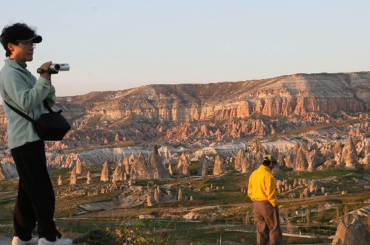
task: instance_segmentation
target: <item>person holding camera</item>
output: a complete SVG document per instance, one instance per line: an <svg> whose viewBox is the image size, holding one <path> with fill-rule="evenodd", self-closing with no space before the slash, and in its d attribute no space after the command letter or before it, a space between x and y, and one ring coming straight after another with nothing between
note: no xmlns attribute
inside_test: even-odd
<svg viewBox="0 0 370 245"><path fill-rule="evenodd" d="M248 195L254 203L254 216L257 223L257 245L282 245L282 232L280 224L278 207L276 200L276 193L274 176L271 171L274 167L276 163L276 159L271 155L266 155L260 167L251 174L248 184Z"/></svg>
<svg viewBox="0 0 370 245"><path fill-rule="evenodd" d="M38 119L45 110L43 102L45 99L49 105L53 106L56 98L55 89L51 82L51 74L47 72L41 73L38 79L27 70L27 63L33 60L35 45L42 42L42 37L36 34L35 30L23 23L17 23L3 28L0 38L1 43L5 50L5 63L0 73L0 94L3 99L3 106L7 119L8 145L15 163L19 178L18 194L14 210L13 218L15 235L12 241L12 245L23 245L28 244L32 238L32 232L35 228L37 222L37 229L39 236L38 245L56 245L71 244L70 239L62 239L54 221L55 196L52 184L47 169L44 141L39 138L31 122L22 117L10 108L7 103L34 119ZM39 67L44 70L49 70L51 62L46 62Z"/></svg>

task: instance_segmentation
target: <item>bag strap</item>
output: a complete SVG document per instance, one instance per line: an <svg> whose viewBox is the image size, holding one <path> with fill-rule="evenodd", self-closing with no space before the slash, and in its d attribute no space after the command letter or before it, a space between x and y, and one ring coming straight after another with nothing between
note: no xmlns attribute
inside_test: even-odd
<svg viewBox="0 0 370 245"><path fill-rule="evenodd" d="M46 98L43 102L45 107L49 112L50 113L54 113L54 112L48 104L46 100ZM59 113L59 114L62 112L61 108L60 110L55 113Z"/></svg>
<svg viewBox="0 0 370 245"><path fill-rule="evenodd" d="M4 101L7 105L10 108L18 114L34 124L35 124L36 121L32 118L27 115L21 111L14 107L4 100Z"/></svg>
<svg viewBox="0 0 370 245"><path fill-rule="evenodd" d="M45 107L49 112L49 113L53 112L53 111L49 105L48 104L46 100L46 98L43 102L43 103Z"/></svg>
<svg viewBox="0 0 370 245"><path fill-rule="evenodd" d="M10 108L18 114L34 124L35 123L37 122L32 118L27 115L21 111L14 107L4 100L4 101L7 105ZM46 99L43 101L44 105L49 112L50 113L54 112L48 104L46 100ZM60 111L55 112L60 114L62 111L63 110L58 110Z"/></svg>

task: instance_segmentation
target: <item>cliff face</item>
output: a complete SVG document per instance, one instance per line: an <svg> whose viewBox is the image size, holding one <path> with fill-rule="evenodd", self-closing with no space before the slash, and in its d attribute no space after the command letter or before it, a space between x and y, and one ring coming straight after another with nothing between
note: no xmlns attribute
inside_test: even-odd
<svg viewBox="0 0 370 245"><path fill-rule="evenodd" d="M267 116L288 116L293 114L303 116L311 112L322 112L331 114L340 111L365 111L370 109L370 71L360 73L338 74L301 74L256 81L235 82L208 84L158 85L151 85L123 91L113 92L92 93L85 96L72 98L72 102L89 104L86 108L87 115L105 115L113 120L127 117L140 116L144 118L172 122L182 122L214 118L218 119L241 118L249 117L254 113L260 113Z"/></svg>
<svg viewBox="0 0 370 245"><path fill-rule="evenodd" d="M79 145L97 145L123 142L127 140L170 142L182 142L193 138L217 141L227 141L248 136L265 136L324 123L333 122L332 116L336 113L361 113L370 111L370 72L357 72L359 73L319 74L299 74L261 80L207 84L157 85L150 85L121 91L101 92L94 92L84 95L58 98L58 102L54 109L62 109L65 117L71 122L73 129L62 142L48 143L48 150L65 149ZM6 117L0 109L0 142L4 144L7 140L6 125Z"/></svg>

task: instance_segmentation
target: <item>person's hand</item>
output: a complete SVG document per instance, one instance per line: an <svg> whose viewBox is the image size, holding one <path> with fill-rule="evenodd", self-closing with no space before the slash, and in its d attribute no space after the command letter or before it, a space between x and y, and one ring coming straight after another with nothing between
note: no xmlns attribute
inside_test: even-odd
<svg viewBox="0 0 370 245"><path fill-rule="evenodd" d="M48 70L50 66L53 63L50 61L48 62L47 62L41 65L40 68L44 70ZM47 72L43 72L45 73L41 73L40 76L50 81L51 83L51 74Z"/></svg>

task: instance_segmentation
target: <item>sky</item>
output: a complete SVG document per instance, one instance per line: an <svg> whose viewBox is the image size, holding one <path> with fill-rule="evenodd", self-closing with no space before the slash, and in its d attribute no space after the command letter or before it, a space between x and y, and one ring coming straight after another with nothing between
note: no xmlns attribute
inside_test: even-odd
<svg viewBox="0 0 370 245"><path fill-rule="evenodd" d="M23 22L36 29L37 33L43 37L43 42L36 46L33 61L28 64L28 69L37 77L36 69L44 62L69 63L71 70L53 75L52 82L56 88L57 96L81 95L94 91L117 91L152 84L213 83L229 81L241 81L267 78L298 73L343 72L369 71L370 59L370 1L326 0L296 1L298 0L264 1L234 0L189 0L185 1L169 0L65 0L61 1L39 0L19 0L15 1L2 1L0 7L0 28L19 22ZM0 58L0 68L5 63ZM1 54L5 60L5 50Z"/></svg>

